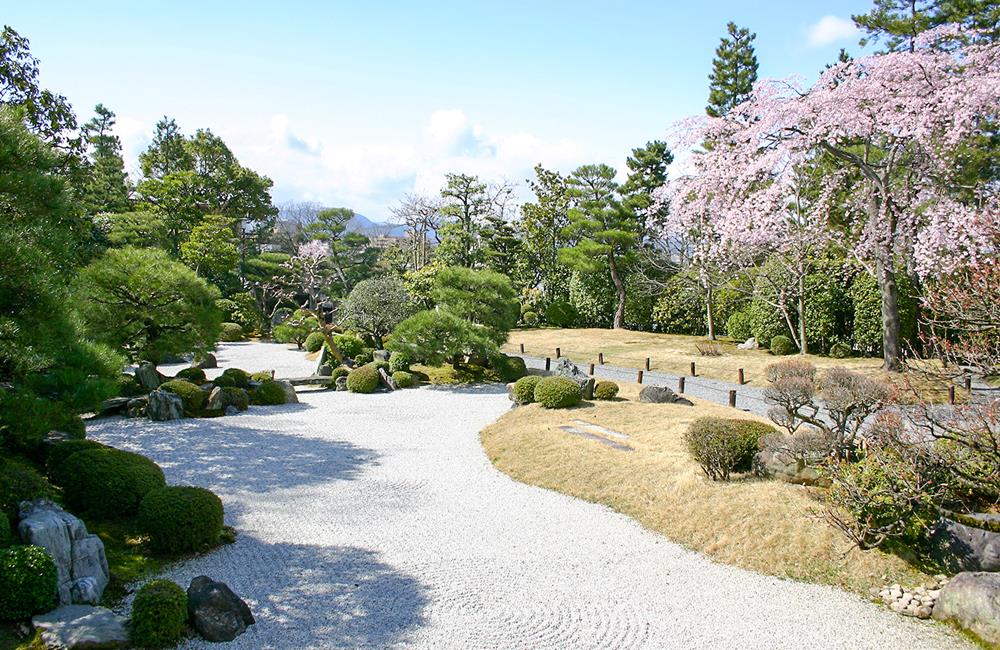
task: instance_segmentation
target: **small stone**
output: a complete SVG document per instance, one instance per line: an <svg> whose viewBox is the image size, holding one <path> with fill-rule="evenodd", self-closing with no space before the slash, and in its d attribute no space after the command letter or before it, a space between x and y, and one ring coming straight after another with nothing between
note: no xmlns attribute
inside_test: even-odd
<svg viewBox="0 0 1000 650"><path fill-rule="evenodd" d="M244 632L247 626L255 624L255 620L248 606L224 583L213 580L206 576L198 576L192 580L187 591L189 616L195 628L202 637L209 641L216 642L231 641Z"/></svg>
<svg viewBox="0 0 1000 650"><path fill-rule="evenodd" d="M348 391L347 384L347 376L340 376L335 379L335 387L336 391Z"/></svg>
<svg viewBox="0 0 1000 650"><path fill-rule="evenodd" d="M218 367L217 359L214 354L208 353L202 360L197 363L196 367L203 369L213 369Z"/></svg>
<svg viewBox="0 0 1000 650"><path fill-rule="evenodd" d="M924 619L929 619L932 614L932 607L925 606L921 606L916 609L914 614L917 618Z"/></svg>
<svg viewBox="0 0 1000 650"><path fill-rule="evenodd" d="M332 376L333 367L329 364L322 364L319 368L317 374L320 376Z"/></svg>
<svg viewBox="0 0 1000 650"><path fill-rule="evenodd" d="M109 648L122 646L129 640L122 619L106 608L87 605L65 605L45 614L32 617L32 624L40 631L41 639L48 648Z"/></svg>

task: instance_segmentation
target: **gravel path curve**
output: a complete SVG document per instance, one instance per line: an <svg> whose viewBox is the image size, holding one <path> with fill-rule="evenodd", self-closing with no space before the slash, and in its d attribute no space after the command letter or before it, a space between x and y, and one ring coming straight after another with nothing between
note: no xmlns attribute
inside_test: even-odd
<svg viewBox="0 0 1000 650"><path fill-rule="evenodd" d="M300 393L301 405L258 407L233 417L163 423L116 419L92 423L90 437L149 455L163 466L170 483L203 485L218 492L225 503L227 521L240 530L237 543L171 568L167 575L184 586L196 575L206 574L226 582L249 602L259 622L230 646L242 648L372 647L495 648L963 648L970 646L943 627L898 616L836 589L781 580L709 562L607 508L513 481L493 468L479 444L477 432L509 408L505 392L493 386L450 390L426 388L366 396L332 392ZM250 346L238 352L222 351L232 360L273 360L271 366L245 363L249 370L296 363L279 349Z"/></svg>

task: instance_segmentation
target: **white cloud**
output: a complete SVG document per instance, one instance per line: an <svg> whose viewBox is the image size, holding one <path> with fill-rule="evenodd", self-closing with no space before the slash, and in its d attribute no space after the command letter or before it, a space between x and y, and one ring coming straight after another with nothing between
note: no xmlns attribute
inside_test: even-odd
<svg viewBox="0 0 1000 650"><path fill-rule="evenodd" d="M848 39L857 35L859 30L851 19L842 18L832 15L826 15L808 28L807 33L808 44L812 47L823 47L839 41Z"/></svg>

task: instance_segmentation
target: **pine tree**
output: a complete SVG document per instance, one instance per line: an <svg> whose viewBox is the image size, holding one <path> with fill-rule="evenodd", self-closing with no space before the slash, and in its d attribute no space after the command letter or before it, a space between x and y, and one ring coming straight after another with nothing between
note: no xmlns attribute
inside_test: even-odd
<svg viewBox="0 0 1000 650"><path fill-rule="evenodd" d="M182 171L190 170L193 164L193 160L186 147L184 137L179 127L174 119L164 116L157 124L153 139L148 149L140 155L139 159L142 172L145 178L161 179L169 174Z"/></svg>
<svg viewBox="0 0 1000 650"><path fill-rule="evenodd" d="M728 37L722 38L713 61L713 72L709 75L710 83L709 101L705 111L712 117L719 117L726 114L735 106L748 99L757 78L758 64L753 45L756 35L751 33L745 28L740 28L731 22L727 24Z"/></svg>
<svg viewBox="0 0 1000 650"><path fill-rule="evenodd" d="M88 176L83 191L83 203L88 214L128 212L131 207L130 198L131 188L129 180L124 168L120 140L112 131L115 121L115 114L100 103L95 108L96 115L84 127L84 137L89 148L90 164Z"/></svg>
<svg viewBox="0 0 1000 650"><path fill-rule="evenodd" d="M979 30L976 40L994 41L1000 37L1000 5L994 0L874 0L874 8L866 14L853 16L854 23L866 33L859 43L863 46L884 40L887 51L914 50L916 36L921 32L932 27L953 23L972 30Z"/></svg>
<svg viewBox="0 0 1000 650"><path fill-rule="evenodd" d="M662 217L667 207L662 206L657 210L651 211L654 202L653 191L663 186L667 179L667 167L673 162L674 156L665 142L657 140L648 143L643 147L633 149L626 161L629 172L626 182L621 186L621 192L630 208L634 210L640 223L640 232L643 237Z"/></svg>

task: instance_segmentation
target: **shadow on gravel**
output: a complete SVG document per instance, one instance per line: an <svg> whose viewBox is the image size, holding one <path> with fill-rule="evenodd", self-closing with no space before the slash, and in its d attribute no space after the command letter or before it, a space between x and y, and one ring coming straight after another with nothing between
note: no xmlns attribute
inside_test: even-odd
<svg viewBox="0 0 1000 650"><path fill-rule="evenodd" d="M491 395L506 394L507 390L506 386L502 384L488 383L479 383L475 384L447 385L430 385L421 387L422 390L439 391L460 394L487 394Z"/></svg>

